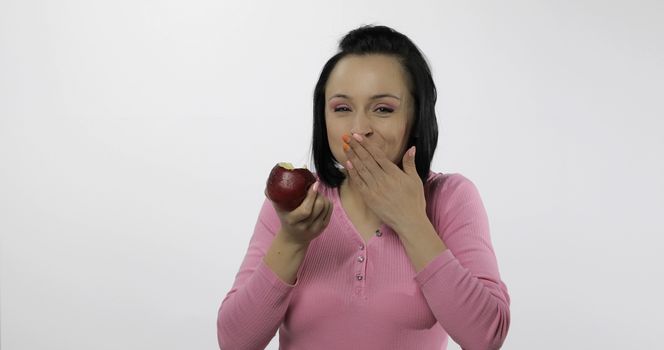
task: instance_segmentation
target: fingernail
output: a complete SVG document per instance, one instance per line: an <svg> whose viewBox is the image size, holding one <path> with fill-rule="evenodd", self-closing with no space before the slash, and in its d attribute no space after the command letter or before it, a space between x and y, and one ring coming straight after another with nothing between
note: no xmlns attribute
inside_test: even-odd
<svg viewBox="0 0 664 350"><path fill-rule="evenodd" d="M319 185L318 181L316 181L313 186L313 190L315 193L318 189Z"/></svg>
<svg viewBox="0 0 664 350"><path fill-rule="evenodd" d="M409 155L412 157L416 156L415 155L415 146L412 146L409 152Z"/></svg>
<svg viewBox="0 0 664 350"><path fill-rule="evenodd" d="M342 138L345 143L349 143L350 141L350 136L348 134L344 134L343 136L342 134Z"/></svg>
<svg viewBox="0 0 664 350"><path fill-rule="evenodd" d="M360 142L364 139L358 134L355 134L354 132L353 137L359 142Z"/></svg>
<svg viewBox="0 0 664 350"><path fill-rule="evenodd" d="M346 151L350 150L350 146L346 143L344 143L343 146L344 151Z"/></svg>

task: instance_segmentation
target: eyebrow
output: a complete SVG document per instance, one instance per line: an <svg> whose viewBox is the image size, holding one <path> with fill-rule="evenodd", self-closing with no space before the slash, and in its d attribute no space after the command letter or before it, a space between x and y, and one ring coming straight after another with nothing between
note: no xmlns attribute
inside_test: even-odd
<svg viewBox="0 0 664 350"><path fill-rule="evenodd" d="M375 95L370 98L371 100L386 97L391 97L399 100L401 99L397 96L390 94L379 94ZM336 94L332 96L331 96L329 100L328 101L332 99L333 98L338 97L350 99L353 100L348 95L342 94Z"/></svg>

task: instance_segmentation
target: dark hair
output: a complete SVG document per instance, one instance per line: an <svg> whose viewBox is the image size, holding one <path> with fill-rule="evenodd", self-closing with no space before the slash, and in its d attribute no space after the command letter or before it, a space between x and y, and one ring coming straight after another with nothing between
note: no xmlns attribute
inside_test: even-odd
<svg viewBox="0 0 664 350"><path fill-rule="evenodd" d="M428 64L424 56L413 42L406 36L389 27L383 26L365 25L351 31L342 38L339 43L339 52L329 59L323 68L314 90L313 101L313 133L312 146L314 162L318 177L329 187L339 187L346 176L337 168L335 159L329 147L325 119L325 88L331 72L338 62L347 55L358 55L383 54L395 56L399 61L407 74L411 84L411 94L414 99L414 119L406 149L416 145L416 156L415 161L418 174L424 185L429 175L431 162L437 145L438 135L438 130L435 112L435 104L437 96L436 89Z"/></svg>

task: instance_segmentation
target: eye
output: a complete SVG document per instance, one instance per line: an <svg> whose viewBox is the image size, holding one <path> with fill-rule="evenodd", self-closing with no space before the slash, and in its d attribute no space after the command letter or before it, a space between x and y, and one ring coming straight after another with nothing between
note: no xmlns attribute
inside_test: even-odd
<svg viewBox="0 0 664 350"><path fill-rule="evenodd" d="M334 112L348 111L348 108L344 106L339 106L341 107L336 107L334 108Z"/></svg>
<svg viewBox="0 0 664 350"><path fill-rule="evenodd" d="M379 106L376 110L382 113L392 113L394 110L388 107L382 106L380 108Z"/></svg>

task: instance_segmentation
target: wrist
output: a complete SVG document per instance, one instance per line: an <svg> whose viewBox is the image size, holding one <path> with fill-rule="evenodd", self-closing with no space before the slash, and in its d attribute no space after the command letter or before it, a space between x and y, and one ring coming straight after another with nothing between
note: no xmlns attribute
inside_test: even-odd
<svg viewBox="0 0 664 350"><path fill-rule="evenodd" d="M401 235L405 235L413 232L417 232L427 230L433 226L431 222L426 214L422 214L418 216L412 216L406 220L403 220L395 225L393 228L397 234Z"/></svg>
<svg viewBox="0 0 664 350"><path fill-rule="evenodd" d="M278 244L286 248L291 251L295 252L306 251L309 245L309 242L303 242L299 240L293 239L293 235L289 233L282 229L280 229L276 235L275 240L277 240Z"/></svg>

